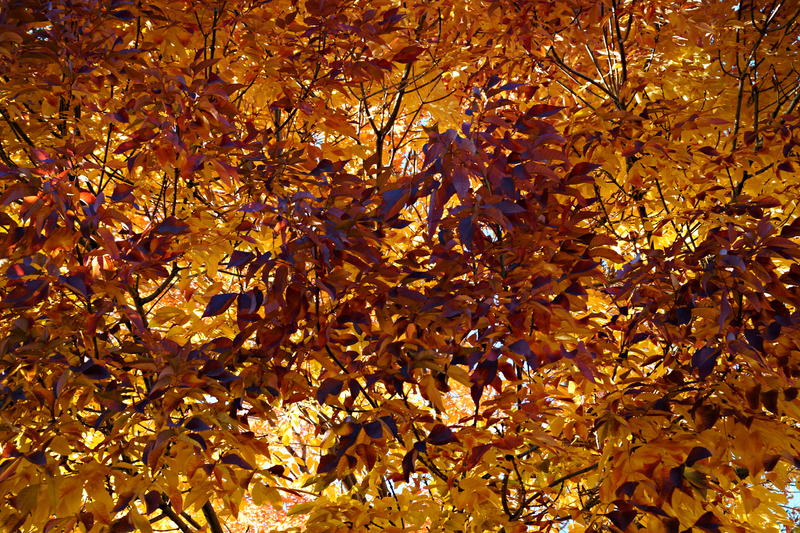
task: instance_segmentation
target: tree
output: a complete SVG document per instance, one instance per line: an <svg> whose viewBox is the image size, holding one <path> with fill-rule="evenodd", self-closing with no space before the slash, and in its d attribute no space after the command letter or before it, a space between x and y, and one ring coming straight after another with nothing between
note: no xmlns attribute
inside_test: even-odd
<svg viewBox="0 0 800 533"><path fill-rule="evenodd" d="M0 12L0 229L0 438L0 528L10 531L221 531L243 526L248 510L270 513L260 531L294 527L309 531L778 531L792 526L790 494L800 466L798 383L800 372L800 218L796 216L800 135L799 9L794 2L491 0L406 3L352 0L167 2L5 1Z"/></svg>

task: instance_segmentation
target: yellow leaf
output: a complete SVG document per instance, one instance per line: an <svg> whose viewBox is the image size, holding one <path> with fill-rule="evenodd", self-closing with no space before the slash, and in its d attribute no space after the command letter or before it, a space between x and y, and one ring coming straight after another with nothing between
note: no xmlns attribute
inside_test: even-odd
<svg viewBox="0 0 800 533"><path fill-rule="evenodd" d="M129 514L131 521L138 531L148 533L153 533L153 530L148 519L140 514L136 508L133 505L130 509Z"/></svg>
<svg viewBox="0 0 800 533"><path fill-rule="evenodd" d="M27 486L20 491L14 499L16 509L23 515L28 513L32 510L38 499L40 485L37 484Z"/></svg>
<svg viewBox="0 0 800 533"><path fill-rule="evenodd" d="M82 504L83 488L83 480L75 475L61 478L58 494L59 501L58 514L65 515L70 515L79 512Z"/></svg>
<svg viewBox="0 0 800 533"><path fill-rule="evenodd" d="M426 374L421 381L422 394L440 411L445 411L445 407L443 401L440 391L436 387L436 382L432 375Z"/></svg>
<svg viewBox="0 0 800 533"><path fill-rule="evenodd" d="M282 503L282 499L278 490L264 483L257 482L251 489L251 495L255 504L259 506L270 504L275 507L279 507Z"/></svg>
<svg viewBox="0 0 800 533"><path fill-rule="evenodd" d="M287 515L292 516L302 514L306 514L310 512L314 508L316 504L315 502L305 502L293 506L288 510Z"/></svg>

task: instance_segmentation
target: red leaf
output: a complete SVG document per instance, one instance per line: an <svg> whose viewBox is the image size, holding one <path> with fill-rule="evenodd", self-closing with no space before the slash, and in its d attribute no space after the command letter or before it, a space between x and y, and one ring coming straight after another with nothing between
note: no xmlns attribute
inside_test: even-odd
<svg viewBox="0 0 800 533"><path fill-rule="evenodd" d="M116 154L120 154L127 151L131 150L136 147L141 143L137 140L129 140L120 144L117 148L114 153Z"/></svg>
<svg viewBox="0 0 800 533"><path fill-rule="evenodd" d="M134 198L132 193L134 186L120 182L116 184L113 192L110 199L114 202L122 202L133 203Z"/></svg>
<svg viewBox="0 0 800 533"><path fill-rule="evenodd" d="M570 177L577 176L585 175L601 167L601 165L585 162L580 162L573 166L569 174Z"/></svg>
<svg viewBox="0 0 800 533"><path fill-rule="evenodd" d="M490 444L484 444L473 447L470 451L465 464L465 469L471 469L477 465L481 458L492 445Z"/></svg>
<svg viewBox="0 0 800 533"><path fill-rule="evenodd" d="M526 114L531 117L543 118L551 116L566 108L563 106L558 106L546 104L538 104L531 107Z"/></svg>
<svg viewBox="0 0 800 533"><path fill-rule="evenodd" d="M709 511L699 517L694 526L701 529L705 531L716 532L720 530L721 524L718 519L713 513Z"/></svg>
<svg viewBox="0 0 800 533"><path fill-rule="evenodd" d="M41 149L35 148L31 150L32 158L40 162L52 162L52 161L46 151Z"/></svg>
<svg viewBox="0 0 800 533"><path fill-rule="evenodd" d="M400 63L407 64L414 62L419 55L424 51L424 48L414 45L405 47L396 53L392 59L392 61Z"/></svg>
<svg viewBox="0 0 800 533"><path fill-rule="evenodd" d="M712 147L710 146L702 146L698 151L710 157L714 157L720 155L718 151Z"/></svg>
<svg viewBox="0 0 800 533"><path fill-rule="evenodd" d="M338 464L339 460L339 456L332 454L326 454L320 458L319 465L318 463L317 473L320 474L328 473L334 470Z"/></svg>

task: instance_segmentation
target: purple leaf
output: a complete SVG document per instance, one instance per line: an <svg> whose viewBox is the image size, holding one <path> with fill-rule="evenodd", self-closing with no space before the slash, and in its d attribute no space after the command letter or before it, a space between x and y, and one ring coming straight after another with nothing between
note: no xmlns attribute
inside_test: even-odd
<svg viewBox="0 0 800 533"><path fill-rule="evenodd" d="M20 263L15 264L9 267L6 271L6 276L11 279L18 279L25 276L34 274L38 272L38 271L35 267L31 265L31 258L27 257Z"/></svg>
<svg viewBox="0 0 800 533"><path fill-rule="evenodd" d="M710 146L704 146L698 149L698 151L710 157L714 157L720 155L720 153L714 148Z"/></svg>
<svg viewBox="0 0 800 533"><path fill-rule="evenodd" d="M677 466L670 469L668 476L669 483L673 488L677 488L681 486L683 481L684 466L683 465Z"/></svg>
<svg viewBox="0 0 800 533"><path fill-rule="evenodd" d="M481 397L484 389L484 385L480 384L473 384L470 388L470 394L477 409L478 405L479 407Z"/></svg>
<svg viewBox="0 0 800 533"><path fill-rule="evenodd" d="M501 78L496 74L492 74L488 80L484 88L485 89L489 89L497 85L501 80Z"/></svg>
<svg viewBox="0 0 800 533"><path fill-rule="evenodd" d="M418 450L412 449L411 451L407 452L402 461L402 467L404 479L408 482L411 474L415 468L415 462L418 454Z"/></svg>
<svg viewBox="0 0 800 533"><path fill-rule="evenodd" d="M713 513L709 511L699 517L694 526L705 531L717 532L721 529L721 524L718 519Z"/></svg>
<svg viewBox="0 0 800 533"><path fill-rule="evenodd" d="M251 470L254 468L243 459L239 456L235 454L227 454L220 459L221 463L229 465L238 466L244 469Z"/></svg>
<svg viewBox="0 0 800 533"><path fill-rule="evenodd" d="M692 313L690 307L681 307L676 309L675 318L676 319L672 322L676 325L683 325L687 324L691 321L692 317Z"/></svg>
<svg viewBox="0 0 800 533"><path fill-rule="evenodd" d="M26 306L34 303L43 296L47 288L47 281L43 279L33 279L16 286L12 291L5 296L3 303L10 304L14 306Z"/></svg>
<svg viewBox="0 0 800 533"><path fill-rule="evenodd" d="M383 202L380 208L381 217L390 218L396 214L400 208L401 201L406 197L407 191L406 189L395 189L386 191L382 194Z"/></svg>
<svg viewBox="0 0 800 533"><path fill-rule="evenodd" d="M383 422L394 436L396 437L399 435L397 423L395 421L392 417L387 415L380 418L380 421Z"/></svg>
<svg viewBox="0 0 800 533"><path fill-rule="evenodd" d="M111 513L117 513L128 507L128 506L133 499L135 495L133 492L127 492L120 496L118 501L114 508L112 509Z"/></svg>
<svg viewBox="0 0 800 533"><path fill-rule="evenodd" d="M324 173L329 173L335 170L333 163L327 159L322 159L313 170L310 171L309 174L319 177Z"/></svg>
<svg viewBox="0 0 800 533"><path fill-rule="evenodd" d="M616 493L617 495L624 494L631 498L639 482L635 481L629 481L624 483L617 489Z"/></svg>
<svg viewBox="0 0 800 533"><path fill-rule="evenodd" d="M239 319L255 314L262 304L263 302L263 293L258 289L254 289L240 294L238 298L237 309Z"/></svg>
<svg viewBox="0 0 800 533"><path fill-rule="evenodd" d="M383 434L383 429L381 424L378 420L365 424L363 428L365 432L369 437L374 439L378 439L382 438Z"/></svg>
<svg viewBox="0 0 800 533"><path fill-rule="evenodd" d="M207 431L213 429L208 424L198 417L192 417L185 425L186 429L194 432Z"/></svg>
<svg viewBox="0 0 800 533"><path fill-rule="evenodd" d="M781 332L782 326L777 322L773 320L768 326L763 337L767 340L770 341L777 339Z"/></svg>
<svg viewBox="0 0 800 533"><path fill-rule="evenodd" d="M85 297L88 297L89 291L84 281L81 276L63 276L59 276L59 281L60 281L74 290Z"/></svg>
<svg viewBox="0 0 800 533"><path fill-rule="evenodd" d="M618 508L614 511L610 512L607 516L615 526L621 530L625 530L633 521L638 513L631 507L625 508Z"/></svg>
<svg viewBox="0 0 800 533"><path fill-rule="evenodd" d="M515 214L524 213L525 209L518 205L509 201L503 200L492 205L500 210L504 214L508 215L511 214Z"/></svg>
<svg viewBox="0 0 800 533"><path fill-rule="evenodd" d="M532 353L529 345L527 341L522 339L515 342L508 347L510 350L519 355L526 357L526 359L532 356Z"/></svg>
<svg viewBox="0 0 800 533"><path fill-rule="evenodd" d="M455 168L452 179L453 186L459 198L463 201L467 199L470 188L470 182L467 174L463 167L460 166Z"/></svg>
<svg viewBox="0 0 800 533"><path fill-rule="evenodd" d="M112 115L116 121L123 123L128 123L129 121L129 116L126 110L125 109L121 109L118 111L113 113Z"/></svg>
<svg viewBox="0 0 800 533"><path fill-rule="evenodd" d="M228 268L233 267L239 267L244 265L251 261L255 256L253 253L244 251L237 250L232 253L227 265Z"/></svg>
<svg viewBox="0 0 800 533"><path fill-rule="evenodd" d="M242 206L239 211L248 213L257 212L261 211L266 208L265 204L258 202L251 202Z"/></svg>
<svg viewBox="0 0 800 533"><path fill-rule="evenodd" d="M726 266L733 267L738 269L743 272L747 272L747 267L743 260L739 256L731 254L721 256L722 263Z"/></svg>
<svg viewBox="0 0 800 533"><path fill-rule="evenodd" d="M46 465L46 455L43 451L39 450L30 454L28 454L25 458L32 463L36 465L42 466Z"/></svg>
<svg viewBox="0 0 800 533"><path fill-rule="evenodd" d="M459 237L463 246L467 247L471 247L473 241L474 235L474 226L472 221L473 217L471 216L460 219L458 226Z"/></svg>
<svg viewBox="0 0 800 533"><path fill-rule="evenodd" d="M131 11L127 10L121 10L111 13L114 17L120 20L127 21L134 20L135 16Z"/></svg>
<svg viewBox="0 0 800 533"><path fill-rule="evenodd" d="M187 436L191 439L197 442L204 451L207 450L207 445L205 440L199 435L194 433L191 433Z"/></svg>
<svg viewBox="0 0 800 533"><path fill-rule="evenodd" d="M427 442L433 445L443 445L452 442L456 440L452 431L449 427L441 424L436 424L431 431L427 438Z"/></svg>
<svg viewBox="0 0 800 533"><path fill-rule="evenodd" d="M82 371L83 374L91 379L96 380L109 379L111 375L107 368L101 365L97 364L92 364Z"/></svg>
<svg viewBox="0 0 800 533"><path fill-rule="evenodd" d="M693 448L688 455L685 464L690 467L695 463L703 459L711 457L712 453L706 448L697 446Z"/></svg>
<svg viewBox="0 0 800 533"><path fill-rule="evenodd" d="M216 316L224 312L233 302L237 295L236 293L221 293L213 296L209 302L202 316L203 318L207 317Z"/></svg>
<svg viewBox="0 0 800 533"><path fill-rule="evenodd" d="M320 404L324 404L328 396L338 396L342 389L343 384L341 380L334 378L326 378L320 385L315 396Z"/></svg>
<svg viewBox="0 0 800 533"><path fill-rule="evenodd" d="M751 329L747 328L744 332L745 337L749 345L760 352L764 351L763 343L764 339L757 329Z"/></svg>
<svg viewBox="0 0 800 533"><path fill-rule="evenodd" d="M144 496L144 500L146 507L146 514L151 514L157 510L161 504L162 500L161 495L156 491L150 491Z"/></svg>
<svg viewBox="0 0 800 533"><path fill-rule="evenodd" d="M519 87L525 85L521 83L510 82L503 85L496 90L501 91L506 91L513 90Z"/></svg>
<svg viewBox="0 0 800 533"><path fill-rule="evenodd" d="M158 234L168 234L172 235L181 234L187 232L189 227L187 224L177 219L176 217L170 216L157 226L154 231Z"/></svg>
<svg viewBox="0 0 800 533"><path fill-rule="evenodd" d="M692 357L692 366L698 370L699 376L701 379L705 379L713 370L716 364L716 359L720 351L707 346L705 346L694 353Z"/></svg>

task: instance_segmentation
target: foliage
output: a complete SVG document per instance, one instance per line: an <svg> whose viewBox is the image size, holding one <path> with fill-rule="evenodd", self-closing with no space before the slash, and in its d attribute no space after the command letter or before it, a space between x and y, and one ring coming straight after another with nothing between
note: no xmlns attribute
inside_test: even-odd
<svg viewBox="0 0 800 533"><path fill-rule="evenodd" d="M330 531L780 531L793 527L788 499L800 467L800 217L796 216L800 135L800 9L791 1L484 0L399 2L383 0L52 1L6 0L0 9L0 427L0 528L5 531L285 530Z"/></svg>

